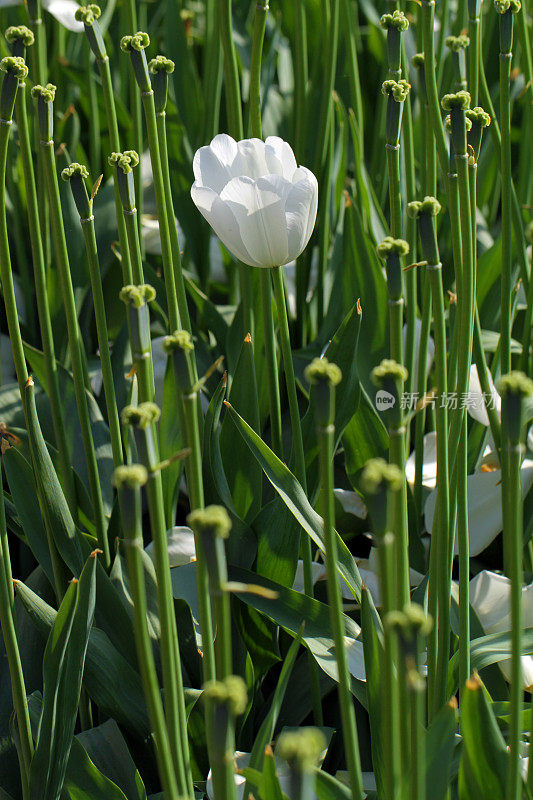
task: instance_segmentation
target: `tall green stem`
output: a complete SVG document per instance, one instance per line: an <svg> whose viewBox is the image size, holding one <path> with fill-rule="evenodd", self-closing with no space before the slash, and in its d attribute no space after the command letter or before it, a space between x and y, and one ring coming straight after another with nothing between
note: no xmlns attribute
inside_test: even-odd
<svg viewBox="0 0 533 800"><path fill-rule="evenodd" d="M500 52L499 61L500 91L501 160L500 164L501 178L501 321L501 370L504 375L511 370L511 329L512 325L511 304L512 282L511 239L511 152L510 129L511 120L510 85L510 78L512 54L508 52Z"/></svg>
<svg viewBox="0 0 533 800"><path fill-rule="evenodd" d="M345 628L342 607L342 599L337 573L337 543L334 522L333 468L334 452L335 386L341 379L340 370L325 359L315 359L307 369L306 376L311 383L315 384L316 396L316 426L319 450L320 488L320 507L323 520L323 530L326 554L328 597L331 624L335 646L335 656L337 667L339 700L346 758L350 782L350 793L353 800L361 800L363 795L361 769L358 740L354 707L350 689L351 677L349 672L345 642Z"/></svg>
<svg viewBox="0 0 533 800"><path fill-rule="evenodd" d="M52 131L49 127L52 110L52 102L40 87L33 87L38 100L41 125L41 145L50 210L50 215L56 260L67 325L69 347L76 400L87 466L98 544L103 552L105 565L110 566L110 554L98 468L87 402L84 373L83 342L78 322L63 221L53 146Z"/></svg>
<svg viewBox="0 0 533 800"><path fill-rule="evenodd" d="M147 607L144 569L141 554L143 546L140 486L147 480L147 470L139 465L119 468L115 472L115 482L118 488L121 513L133 604L135 639L140 670L152 728L159 770L164 791L170 797L177 797L178 790L159 687L150 637L147 624Z"/></svg>

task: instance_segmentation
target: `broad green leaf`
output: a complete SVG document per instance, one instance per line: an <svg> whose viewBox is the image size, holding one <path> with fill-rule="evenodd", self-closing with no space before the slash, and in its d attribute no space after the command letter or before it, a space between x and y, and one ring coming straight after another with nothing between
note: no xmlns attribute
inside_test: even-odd
<svg viewBox="0 0 533 800"><path fill-rule="evenodd" d="M38 498L36 483L31 466L17 448L11 447L5 451L2 460L10 492L23 530L31 550L36 559L53 585L54 578L47 538L38 503L27 503L28 496Z"/></svg>
<svg viewBox="0 0 533 800"><path fill-rule="evenodd" d="M388 435L384 425L372 404L366 392L362 388L359 407L345 428L342 440L345 452L346 472L354 489L357 484L357 476L368 460L377 457L386 457L388 450Z"/></svg>
<svg viewBox="0 0 533 800"><path fill-rule="evenodd" d="M321 551L325 555L325 545L323 539L323 523L321 518L314 510L310 504L301 486L292 473L240 416L230 404L225 404L237 428L243 437L268 478L290 511ZM360 598L361 579L354 559L344 542L337 534L338 557L338 571L349 587L356 599Z"/></svg>
<svg viewBox="0 0 533 800"><path fill-rule="evenodd" d="M94 626L90 632L83 677L83 684L89 695L104 713L114 718L139 738L145 738L151 729L145 703L140 676L126 660L104 632ZM23 582L15 581L17 596L41 636L47 638L55 622L57 612Z"/></svg>
<svg viewBox="0 0 533 800"><path fill-rule="evenodd" d="M76 738L83 746L98 770L117 785L129 800L146 800L146 792L138 771L120 729L114 720L109 720L94 728L81 732Z"/></svg>
<svg viewBox="0 0 533 800"><path fill-rule="evenodd" d="M425 772L426 778L427 796L435 800L443 800L447 795L450 782L452 759L457 739L457 712L454 704L448 703L442 707L436 715L426 733L426 763Z"/></svg>
<svg viewBox="0 0 533 800"><path fill-rule="evenodd" d="M352 795L348 787L343 783L333 776L321 770L316 770L315 775L315 789L317 800L350 800Z"/></svg>
<svg viewBox="0 0 533 800"><path fill-rule="evenodd" d="M489 703L484 686L477 676L473 676L467 682L463 691L461 714L461 729L464 743L459 773L459 796L461 800L484 800L489 797L493 800L504 800L506 793L508 754L506 746Z"/></svg>
<svg viewBox="0 0 533 800"><path fill-rule="evenodd" d="M239 599L261 612L294 635L298 636L302 623L305 622L302 641L313 655L322 670L336 682L338 676L334 652L335 647L330 630L329 610L327 605L305 595L287 588L254 573L236 568L229 568L229 579L241 585L237 595ZM361 630L350 617L343 615L346 637L350 639L349 667L352 674L351 689L363 706L367 706L366 688L364 684L364 669L363 646L358 639ZM274 593L273 597L255 587L264 588Z"/></svg>
<svg viewBox="0 0 533 800"><path fill-rule="evenodd" d="M94 615L96 583L96 553L87 562L78 581L71 583L62 602L49 637L44 657L43 672L43 707L38 729L36 745L30 768L29 790L32 800L56 800L62 789L73 737L77 714L86 652Z"/></svg>

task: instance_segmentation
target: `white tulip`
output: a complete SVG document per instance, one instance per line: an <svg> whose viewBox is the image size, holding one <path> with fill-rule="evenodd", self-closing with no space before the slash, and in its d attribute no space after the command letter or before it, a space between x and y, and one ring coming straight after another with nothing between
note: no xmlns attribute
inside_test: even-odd
<svg viewBox="0 0 533 800"><path fill-rule="evenodd" d="M51 15L67 29L77 33L83 32L84 26L82 22L75 19L75 11L79 8L79 4L73 0L43 0L42 5ZM23 0L0 0L0 8L23 4Z"/></svg>
<svg viewBox="0 0 533 800"><path fill-rule="evenodd" d="M495 407L499 417L501 412L501 399L494 385L490 371L488 371L488 381L491 394L491 398L485 397L482 391L476 364L472 364L470 369L467 410L472 417L486 427L489 427L489 420L486 408L487 402Z"/></svg>
<svg viewBox="0 0 533 800"><path fill-rule="evenodd" d="M299 256L309 241L316 219L318 196L318 183L312 172L304 167L298 167L291 146L278 137L268 137L265 143L258 139L248 139L237 142L227 134L218 134L208 146L201 147L195 154L193 164L195 180L190 193L195 204L226 247L237 259L251 266L270 268L285 265Z"/></svg>
<svg viewBox="0 0 533 800"><path fill-rule="evenodd" d="M179 567L190 563L196 560L195 544L193 531L189 528L185 526L176 526L167 531L167 548L169 559L170 567ZM154 544L152 540L145 548L146 553L153 559Z"/></svg>
<svg viewBox="0 0 533 800"><path fill-rule="evenodd" d="M510 585L510 580L506 577L493 572L483 570L470 581L470 603L475 612L486 634L506 632L511 630ZM521 595L522 615L523 619L522 624L524 628L533 626L533 584L522 587ZM533 685L533 656L521 656L522 681L524 688L530 692ZM506 679L510 681L510 658L500 662L499 665Z"/></svg>
<svg viewBox="0 0 533 800"><path fill-rule="evenodd" d="M470 556L475 556L482 552L496 537L502 531L503 525L501 494L501 469L494 469L486 472L482 471L467 476L468 506L468 519ZM533 484L533 460L526 459L522 462L521 469L522 497L523 500ZM426 529L431 535L434 521L437 493L435 489L427 499L424 510ZM453 554L458 555L457 527Z"/></svg>

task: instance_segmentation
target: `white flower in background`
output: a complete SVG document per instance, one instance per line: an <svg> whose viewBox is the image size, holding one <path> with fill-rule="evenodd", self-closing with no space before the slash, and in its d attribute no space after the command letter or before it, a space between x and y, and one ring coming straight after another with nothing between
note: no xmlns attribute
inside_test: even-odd
<svg viewBox="0 0 533 800"><path fill-rule="evenodd" d="M345 513L354 515L356 517L364 520L367 516L367 510L366 506L358 493L354 491L346 490L339 488L334 488L334 493L335 497L339 502Z"/></svg>
<svg viewBox="0 0 533 800"><path fill-rule="evenodd" d="M42 6L49 13L61 24L69 30L74 32L79 33L84 31L84 26L82 22L75 19L75 11L79 8L79 4L73 0L42 0ZM23 0L0 0L0 8L19 5L23 5Z"/></svg>
<svg viewBox="0 0 533 800"><path fill-rule="evenodd" d="M467 476L469 540L471 556L475 556L482 552L496 537L502 531L503 525L501 494L501 472L494 449L493 439L489 436L479 472ZM470 370L467 411L477 421L488 428L489 422L486 407L487 401L494 405L499 417L501 410L501 399L489 374L489 385L492 399L484 398L479 379L476 365L472 364ZM429 443L426 465L426 441L424 441L424 471L429 478L433 471L436 478L436 443L435 434L428 434L434 438ZM524 498L533 484L533 460L525 458L521 466L522 497ZM434 521L437 493L435 489L427 498L424 510L426 529L431 535ZM409 479L410 474L414 475L414 453L408 458L406 473ZM528 434L528 446L532 450L533 440L533 428ZM457 528L453 553L458 554ZM428 481L424 485L431 489Z"/></svg>
<svg viewBox="0 0 533 800"><path fill-rule="evenodd" d="M418 383L418 375L419 353L422 323L421 319L416 318L415 323L414 339L415 351L415 360L413 386L413 390L416 391ZM433 363L435 348L434 341L430 335L428 341L426 367L426 374L428 374ZM403 346L405 351L407 336L407 323L403 327Z"/></svg>
<svg viewBox="0 0 533 800"><path fill-rule="evenodd" d="M193 531L189 527L183 526L176 526L167 531L167 548L169 557L170 567L179 567L190 563L196 560L195 544ZM145 551L153 561L154 557L154 542L152 541L146 546Z"/></svg>
<svg viewBox="0 0 533 800"><path fill-rule="evenodd" d="M483 471L468 475L467 479L470 556L475 556L482 552L496 537L502 531L503 525L501 494L501 469L492 469L486 472ZM526 459L521 464L522 496L524 498L533 484L533 460ZM435 489L427 499L424 510L426 529L431 535L434 521L437 493ZM458 555L457 527L453 554Z"/></svg>
<svg viewBox="0 0 533 800"><path fill-rule="evenodd" d="M485 634L507 632L511 631L510 581L507 577L490 571L482 571L470 581L470 603L478 617ZM523 587L521 600L523 620L522 624L524 628L533 626L533 583ZM521 656L522 677L523 685L526 690L530 691L533 686L533 656ZM510 681L510 659L498 663L506 679Z"/></svg>
<svg viewBox="0 0 533 800"><path fill-rule="evenodd" d="M237 142L226 134L218 134L208 146L201 147L195 154L193 164L195 181L191 189L192 200L223 243L237 259L251 266L270 268L287 264L299 256L309 241L316 219L318 196L318 183L312 172L304 167L298 167L291 146L278 137L268 137L265 143L258 139L248 139Z"/></svg>
<svg viewBox="0 0 533 800"><path fill-rule="evenodd" d="M296 317L297 310L296 303L296 284L297 264L296 259L285 265L284 273L289 311L292 317ZM306 298L307 303L311 301L317 281L318 273L318 251L314 250L311 260L311 267L309 276L308 291Z"/></svg>
<svg viewBox="0 0 533 800"><path fill-rule="evenodd" d="M162 255L162 251L159 227L159 222L156 216L149 214L143 214L141 217L141 235L144 245L145 253L152 255ZM183 247L184 235L177 219L175 217L175 223L178 234L178 240L180 244L180 249Z"/></svg>
<svg viewBox="0 0 533 800"><path fill-rule="evenodd" d="M437 445L436 432L430 432L424 436L423 441L422 485L429 489L433 489L436 485L437 461ZM405 475L408 483L414 486L415 480L415 467L416 465L414 449L406 461Z"/></svg>
<svg viewBox="0 0 533 800"><path fill-rule="evenodd" d="M246 780L244 776L236 773L237 771L247 768L250 761L251 753L238 751L234 753L235 772L234 778L236 789L236 800L242 800ZM276 772L279 782L281 790L284 795L290 796L291 787L290 784L290 768L286 761L275 757ZM206 793L209 800L214 800L214 795L211 769L208 774L206 785ZM316 800L316 793L309 796ZM325 756L326 751L322 755L321 762Z"/></svg>

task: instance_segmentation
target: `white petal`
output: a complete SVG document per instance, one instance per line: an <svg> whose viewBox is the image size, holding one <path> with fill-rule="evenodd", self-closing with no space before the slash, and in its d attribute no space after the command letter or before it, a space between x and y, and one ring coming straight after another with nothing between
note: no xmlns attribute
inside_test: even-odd
<svg viewBox="0 0 533 800"><path fill-rule="evenodd" d="M490 371L488 372L488 376L491 398L484 397L481 387L476 364L472 364L470 370L467 411L476 420L488 428L489 420L485 404L489 403L495 406L499 417L501 412L501 399L494 385Z"/></svg>
<svg viewBox="0 0 533 800"><path fill-rule="evenodd" d="M414 337L415 359L414 366L413 387L416 392L418 385L418 374L419 356L422 322L420 318L416 318L415 322ZM434 341L431 336L428 339L426 369L426 374L428 374L432 365L434 357L435 346ZM403 345L405 350L407 334L407 323L403 327Z"/></svg>
<svg viewBox="0 0 533 800"><path fill-rule="evenodd" d="M291 183L296 184L302 181L306 181L311 187L313 195L313 199L309 209L307 224L307 228L305 236L305 244L307 244L312 233L315 225L318 206L318 182L315 175L307 167L300 167L294 172Z"/></svg>
<svg viewBox="0 0 533 800"><path fill-rule="evenodd" d="M289 313L293 318L296 314L296 262L294 259L284 266L284 274L287 298Z"/></svg>
<svg viewBox="0 0 533 800"><path fill-rule="evenodd" d="M193 161L193 170L196 182L200 185L211 188L219 195L223 188L236 174L232 171L232 166L237 154L237 144L228 134L219 134L214 138L209 146L202 147L196 151Z"/></svg>
<svg viewBox="0 0 533 800"><path fill-rule="evenodd" d="M191 188L191 196L195 204L214 231L231 253L238 259L251 266L261 266L252 257L243 244L239 225L231 209L213 190L199 185L195 182Z"/></svg>
<svg viewBox="0 0 533 800"><path fill-rule="evenodd" d="M80 5L73 0L43 0L43 7L53 16L66 28L74 32L80 33L84 31L84 26L82 22L75 19L75 13Z"/></svg>
<svg viewBox="0 0 533 800"><path fill-rule="evenodd" d="M289 144L280 138L275 136L271 136L266 138L265 147L265 155L267 166L268 173L280 174L291 182L294 173L297 168L296 160L292 149Z"/></svg>
<svg viewBox="0 0 533 800"><path fill-rule="evenodd" d="M265 143L259 139L255 138L241 140L237 144L238 151L232 166L232 177L237 177L241 176L250 178L255 180L270 173L266 162Z"/></svg>
<svg viewBox="0 0 533 800"><path fill-rule="evenodd" d="M344 638L349 670L352 676L361 681L366 681L366 676L364 660L363 647L361 641L345 636Z"/></svg>
<svg viewBox="0 0 533 800"><path fill-rule="evenodd" d="M468 516L470 551L470 556L478 555L492 542L503 528L501 496L501 470L495 470L490 472L480 472L467 476L468 506ZM522 495L523 499L533 484L533 461L525 459L521 466ZM424 510L427 532L432 532L436 503L437 490L434 490L427 499ZM458 554L457 530L456 528L454 555Z"/></svg>
<svg viewBox="0 0 533 800"><path fill-rule="evenodd" d="M510 582L507 577L488 571L482 571L470 581L470 603L475 611L486 634L506 632L511 630L510 587ZM533 583L523 587L521 603L522 607L523 627L531 627L533 623ZM529 656L521 656L522 680L524 688L528 689L533 686L533 658ZM510 659L498 663L506 679L510 681Z"/></svg>
<svg viewBox="0 0 533 800"><path fill-rule="evenodd" d="M303 560L298 560L295 576L292 588L295 591L303 593L304 591L304 577ZM326 576L326 568L324 564L316 562L312 562L311 564L313 580L313 585L320 579Z"/></svg>
<svg viewBox="0 0 533 800"><path fill-rule="evenodd" d="M0 0L0 8L7 7L9 7L23 4L23 0Z"/></svg>
<svg viewBox="0 0 533 800"><path fill-rule="evenodd" d="M249 765L251 754L239 751L236 751L234 755L235 770L241 770L245 768ZM246 780L244 776L235 773L234 778L236 789L236 800L242 800ZM209 800L214 800L214 793L212 777L212 771L209 770L206 783L206 793Z"/></svg>
<svg viewBox="0 0 533 800"><path fill-rule="evenodd" d="M256 266L269 267L280 266L291 260L288 256L287 231L285 217L285 208L287 196L292 186L280 176L267 175L255 181L247 177L233 178L222 191L220 198L232 212L238 223L242 242L253 261L246 262Z"/></svg>
<svg viewBox="0 0 533 800"><path fill-rule="evenodd" d="M305 248L311 235L316 219L318 199L318 184L314 175L309 170L301 169L305 170L304 177L292 186L287 198L286 209L286 222L288 234L289 261L297 258Z"/></svg>
<svg viewBox="0 0 533 800"><path fill-rule="evenodd" d="M423 443L422 485L429 489L433 489L436 485L437 465L437 441L436 432L430 432L424 436ZM413 485L415 481L415 451L413 451L407 460L405 470L406 478L409 484Z"/></svg>
<svg viewBox="0 0 533 800"><path fill-rule="evenodd" d="M341 505L345 513L351 514L361 519L366 519L367 515L367 510L366 506L357 492L345 490L340 488L334 488L334 495Z"/></svg>
<svg viewBox="0 0 533 800"><path fill-rule="evenodd" d="M185 526L176 526L167 531L167 548L171 567L177 567L182 566L196 560L196 555L193 530ZM146 546L145 550L154 561L154 542L152 541Z"/></svg>

